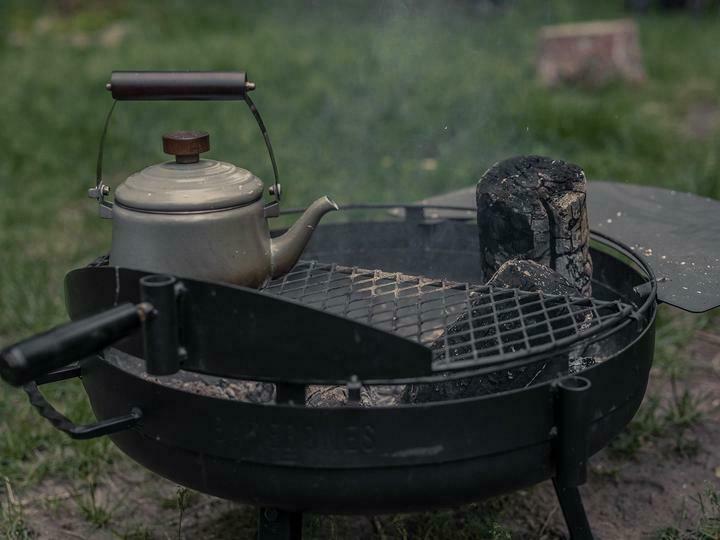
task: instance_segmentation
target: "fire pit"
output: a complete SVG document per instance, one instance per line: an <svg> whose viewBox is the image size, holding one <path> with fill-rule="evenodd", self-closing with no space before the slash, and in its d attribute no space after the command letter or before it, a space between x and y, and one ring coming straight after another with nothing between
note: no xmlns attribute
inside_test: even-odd
<svg viewBox="0 0 720 540"><path fill-rule="evenodd" d="M575 165L538 156L519 156L492 166L478 185L478 209L466 202L475 198L464 190L419 204L345 206L348 222L316 225L322 215L338 206L326 197L319 198L288 231L270 231L267 219L278 215L281 189L268 132L248 93L256 89L242 72L114 72L107 86L115 100L245 100L262 133L274 171L271 204L263 203L264 184L245 168L199 157L210 146L207 132L185 131L164 135L163 146L176 160L151 166L129 177L117 190L113 204L105 200L111 189L102 180L103 145L114 105L109 110L100 144L95 187L89 193L99 203L100 215L114 219L111 255L66 275L67 308L73 322L0 351L0 376L16 385L23 384L33 406L58 429L79 440L108 435L121 450L147 468L178 483L209 494L259 506L259 538L300 538L302 513L386 513L452 506L552 479L572 538L592 537L577 487L585 481L587 457L604 447L629 422L643 399L653 355L656 306L659 300L696 312L719 306L717 275L717 203L692 197L664 202L672 214L647 203L668 199L661 190L613 200L620 188L588 195L595 232L589 250L585 174ZM37 385L81 376L98 422L78 427L47 403ZM532 286L494 280L509 268ZM357 209L382 214L382 219L351 219Z"/></svg>
<svg viewBox="0 0 720 540"><path fill-rule="evenodd" d="M385 513L451 506L514 490L552 477L573 539L591 537L577 487L584 482L587 457L604 447L631 419L643 399L653 355L657 287L652 269L631 250L600 234L593 235L593 298L566 298L476 285L478 242L475 224L462 219L424 218L449 209L408 205L403 220L373 220L321 225L300 263L287 275L270 283L263 292L100 265L72 271L65 282L72 329L27 341L24 351L63 363L118 339L114 346L68 367L37 377L38 385L80 375L99 422L90 426L75 426L43 399L34 382L25 386L33 404L55 427L79 439L107 435L129 456L152 471L195 490L259 506L259 537L298 538L302 512L337 513ZM362 401L361 390L479 378L488 380L487 392L474 398L420 403L395 401L388 405ZM334 405L305 406L306 389L312 385L342 385L347 399ZM265 394L230 398L197 391L197 382L210 386L261 384ZM557 365L555 359L571 348L591 363ZM467 328L453 334L449 329L465 312ZM160 314L150 319L140 307L150 301ZM513 383L513 372L526 374L521 385ZM93 319L81 318L111 308ZM47 339L57 346L48 354Z"/></svg>
<svg viewBox="0 0 720 540"><path fill-rule="evenodd" d="M111 189L102 182L102 150L113 104L100 143L95 187L90 190L104 217L114 217L112 254L66 276L67 306L72 322L0 351L0 374L8 383L23 385L33 406L56 428L79 440L108 435L123 452L150 470L197 491L258 506L259 538L300 538L303 513L385 513L453 506L552 479L572 538L592 538L577 486L585 481L587 458L605 446L632 419L644 396L652 361L657 303L663 301L694 312L718 307L717 202L652 189L634 197L593 182L588 199L595 231L588 251L584 175L578 166L536 156L514 158L488 170L481 183L479 217L464 190L419 204L345 206L348 222L316 225L321 215L338 206L324 196L288 231L270 231L266 219L278 215L281 192L268 132L248 94L256 88L243 73L114 72L107 87L116 100L245 100L261 131L275 172L271 204L263 204L263 183L247 170L198 156L210 146L207 132L187 131L166 135L163 146L176 161L149 166L119 186L113 205L104 199ZM550 262L541 273L567 285L560 293L491 286L485 283L498 258L485 248L509 240L500 252L518 251ZM37 385L81 376L98 422L78 427L45 400ZM351 219L357 209L381 214L381 219ZM532 257L518 257L518 264L543 266ZM572 285L559 271L578 278Z"/></svg>

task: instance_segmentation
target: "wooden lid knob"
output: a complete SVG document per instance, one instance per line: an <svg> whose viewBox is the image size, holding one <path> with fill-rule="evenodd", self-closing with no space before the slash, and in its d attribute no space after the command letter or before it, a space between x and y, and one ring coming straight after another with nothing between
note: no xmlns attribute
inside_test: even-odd
<svg viewBox="0 0 720 540"><path fill-rule="evenodd" d="M206 152L210 150L209 139L209 133L202 131L179 131L163 135L163 149L165 153L176 156L176 163L181 163L185 164L198 162L200 153Z"/></svg>

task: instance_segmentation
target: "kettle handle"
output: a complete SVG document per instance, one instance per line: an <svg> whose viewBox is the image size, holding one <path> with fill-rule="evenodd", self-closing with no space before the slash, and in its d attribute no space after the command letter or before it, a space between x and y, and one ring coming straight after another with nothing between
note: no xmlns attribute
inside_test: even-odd
<svg viewBox="0 0 720 540"><path fill-rule="evenodd" d="M247 93L255 89L255 83L248 81L246 72L156 71L112 71L110 81L106 85L106 89L112 93L113 102L106 117L100 140L97 160L95 187L88 190L88 196L97 200L100 206L100 217L111 217L113 204L105 200L111 189L102 180L104 147L110 121L116 105L118 101L141 101L176 100L191 101L201 100L226 101L235 101L242 100L246 102L261 131L272 165L274 177L274 183L270 193L276 199L267 206L277 211L281 196L278 169L267 129L256 106ZM272 211L265 214L272 215L278 212Z"/></svg>
<svg viewBox="0 0 720 540"><path fill-rule="evenodd" d="M181 72L165 71L113 71L105 89L111 92L114 99L119 101L132 100L138 101L163 100L244 100L247 92L255 89L255 84L247 80L246 72L217 72L185 71Z"/></svg>

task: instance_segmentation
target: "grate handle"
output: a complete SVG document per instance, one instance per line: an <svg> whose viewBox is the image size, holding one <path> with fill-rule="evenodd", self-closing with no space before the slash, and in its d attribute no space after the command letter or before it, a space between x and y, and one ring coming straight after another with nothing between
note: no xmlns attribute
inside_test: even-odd
<svg viewBox="0 0 720 540"><path fill-rule="evenodd" d="M11 385L18 386L28 383L52 371L97 352L126 336L139 327L143 319L151 312L152 308L149 304L139 304L125 303L92 316L58 326L46 332L29 338L0 351L0 377Z"/></svg>

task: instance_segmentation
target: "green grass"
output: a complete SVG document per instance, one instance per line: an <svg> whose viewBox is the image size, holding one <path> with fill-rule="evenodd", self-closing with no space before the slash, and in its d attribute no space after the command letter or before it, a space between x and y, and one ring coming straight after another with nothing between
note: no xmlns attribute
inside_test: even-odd
<svg viewBox="0 0 720 540"><path fill-rule="evenodd" d="M598 90L580 87L548 90L536 84L533 67L537 29L547 23L625 16L620 2L516 1L504 9L476 10L465 3L352 1L339 3L206 1L200 9L190 0L148 2L86 1L63 13L55 2L4 0L0 2L0 252L0 346L65 320L61 282L66 271L108 250L111 224L98 219L85 191L92 184L99 131L111 100L103 88L112 69L247 69L258 85L254 98L264 116L277 151L286 206L301 206L326 193L343 203L358 201L408 201L472 184L495 161L519 153L542 153L581 164L589 177L663 186L720 198L720 130L699 139L689 131L687 116L695 107L720 107L720 62L716 62L720 17L652 14L638 19L648 80L637 88L614 84ZM271 170L258 132L245 108L239 103L121 103L115 112L106 153L106 178L113 185L145 165L163 160L159 135L172 129L206 129L212 134L212 157L233 161L269 180ZM80 482L96 469L107 473L122 456L105 441L74 443L42 422L18 390L0 388L0 473L19 489L51 477ZM83 422L93 418L78 383L64 383L47 388L47 394L69 417ZM113 43L112 33L125 36Z"/></svg>
<svg viewBox="0 0 720 540"><path fill-rule="evenodd" d="M383 540L398 540L417 539L430 540L451 538L459 540L481 539L486 540L510 540L511 536L510 532L498 523L504 507L507 503L504 498L499 498L481 503L470 504L450 510L440 510L431 512L382 516L369 516L362 518L351 518L339 516L327 516L305 515L303 526L303 537L309 540L320 539L339 540L358 536L358 521L364 518L366 527L371 529L374 537Z"/></svg>
<svg viewBox="0 0 720 540"><path fill-rule="evenodd" d="M511 536L509 532L496 522L499 513L498 509L488 509L487 505L472 504L462 508L461 510L438 511L421 514L415 514L407 516L401 515L392 520L390 530L380 532L389 532L391 538L410 539L418 538L427 539L435 539L454 538L460 540L470 540L476 538L481 538L489 540L510 540Z"/></svg>
<svg viewBox="0 0 720 540"><path fill-rule="evenodd" d="M691 498L691 504L696 507L698 517L694 520L690 520L684 508L681 513L678 524L666 527L656 532L655 536L656 540L715 540L720 537L720 491L708 484L704 491Z"/></svg>
<svg viewBox="0 0 720 540"><path fill-rule="evenodd" d="M703 420L703 406L711 397L695 391L682 380L687 374L689 367L686 355L686 349L696 330L708 327L716 320L714 314L692 315L662 305L658 312L653 376L668 382L671 390L669 397L663 400L657 395L649 392L638 412L628 426L609 445L610 454L616 458L627 459L633 457L645 446L666 437L673 438L673 448L678 454L690 457L699 449L690 429Z"/></svg>
<svg viewBox="0 0 720 540"><path fill-rule="evenodd" d="M697 396L689 388L683 388L682 392L674 396L671 400L662 401L655 395L649 393L638 412L625 429L607 446L611 456L617 459L627 459L635 457L642 448L665 438L672 439L672 450L680 456L692 457L698 453L699 446L690 429L702 420L703 414L700 407L705 400L707 396Z"/></svg>

